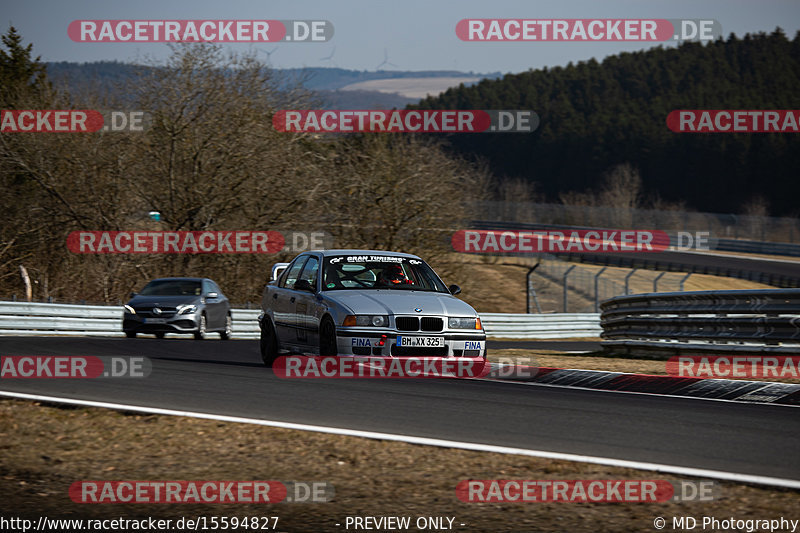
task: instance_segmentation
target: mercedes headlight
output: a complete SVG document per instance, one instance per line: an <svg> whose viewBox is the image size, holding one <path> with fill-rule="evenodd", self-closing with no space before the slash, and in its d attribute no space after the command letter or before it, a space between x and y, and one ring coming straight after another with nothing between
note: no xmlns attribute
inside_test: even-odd
<svg viewBox="0 0 800 533"><path fill-rule="evenodd" d="M129 305L125 304L124 307L125 312L129 313L130 314L136 314L136 312L134 308Z"/></svg>
<svg viewBox="0 0 800 533"><path fill-rule="evenodd" d="M179 305L177 308L178 314L183 315L195 313L197 310L197 306L193 304L185 304L183 305Z"/></svg>

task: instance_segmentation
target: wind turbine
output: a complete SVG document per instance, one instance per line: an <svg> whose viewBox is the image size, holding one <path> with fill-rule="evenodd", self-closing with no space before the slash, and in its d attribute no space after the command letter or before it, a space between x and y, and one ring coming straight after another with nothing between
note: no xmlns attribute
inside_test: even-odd
<svg viewBox="0 0 800 533"><path fill-rule="evenodd" d="M271 66L272 66L271 59L271 55L280 47L276 47L271 50L272 51L259 50L262 52L267 56L267 63Z"/></svg>
<svg viewBox="0 0 800 533"><path fill-rule="evenodd" d="M376 70L378 70L383 66L388 64L389 65L395 67L397 67L397 65L392 63L388 61L388 49L384 47L384 59L376 68Z"/></svg>
<svg viewBox="0 0 800 533"><path fill-rule="evenodd" d="M319 61L329 61L331 65L332 64L336 66L338 66L333 59L332 59L335 53L336 47L334 46L330 55L319 59L321 60Z"/></svg>

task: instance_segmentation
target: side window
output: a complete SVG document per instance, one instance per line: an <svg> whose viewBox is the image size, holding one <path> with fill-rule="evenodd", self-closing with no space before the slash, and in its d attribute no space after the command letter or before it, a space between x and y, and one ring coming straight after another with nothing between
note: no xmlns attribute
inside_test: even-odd
<svg viewBox="0 0 800 533"><path fill-rule="evenodd" d="M220 297L224 296L223 293L217 284L212 280L210 283L211 287L211 291L216 292L220 295Z"/></svg>
<svg viewBox="0 0 800 533"><path fill-rule="evenodd" d="M202 280L202 293L205 295L211 292L215 292L214 288L212 286L211 282L208 280Z"/></svg>
<svg viewBox="0 0 800 533"><path fill-rule="evenodd" d="M299 279L307 280L312 287L316 288L316 283L318 276L319 265L319 261L316 256L310 256L301 274Z"/></svg>
<svg viewBox="0 0 800 533"><path fill-rule="evenodd" d="M306 261L307 255L296 259L287 269L278 285L284 288L293 288L295 282L298 278L302 268Z"/></svg>

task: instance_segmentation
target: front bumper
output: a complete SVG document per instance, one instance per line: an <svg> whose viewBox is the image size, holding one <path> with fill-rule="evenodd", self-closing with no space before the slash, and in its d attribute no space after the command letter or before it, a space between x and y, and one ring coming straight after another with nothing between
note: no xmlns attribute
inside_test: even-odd
<svg viewBox="0 0 800 533"><path fill-rule="evenodd" d="M199 329L199 323L200 315L196 313L181 315L177 315L167 318L145 318L134 314L124 313L123 320L123 332L148 333L196 333Z"/></svg>
<svg viewBox="0 0 800 533"><path fill-rule="evenodd" d="M402 332L394 330L372 328L366 329L338 327L337 332L337 350L339 355L372 356L467 357L486 357L486 336L484 331L475 331L471 330L436 332ZM441 346L424 346L418 347L398 346L398 336L403 337L419 337L442 338Z"/></svg>

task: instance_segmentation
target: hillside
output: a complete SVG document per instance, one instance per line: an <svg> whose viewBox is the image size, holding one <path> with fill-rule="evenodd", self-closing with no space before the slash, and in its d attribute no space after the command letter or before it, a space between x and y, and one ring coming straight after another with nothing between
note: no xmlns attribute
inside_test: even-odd
<svg viewBox="0 0 800 533"><path fill-rule="evenodd" d="M553 202L564 192L596 189L605 171L628 161L641 172L645 193L672 202L684 201L688 207L714 212L741 212L742 206L756 196L764 196L772 215L796 214L800 183L795 174L800 162L800 135L796 133L674 133L667 128L666 119L669 111L684 109L800 109L800 34L791 41L778 29L771 34L734 36L708 44L686 43L676 48L655 48L644 52L624 53L605 59L601 64L594 60L550 69L532 70L467 87L451 88L438 97L428 97L415 107L442 109L534 109L542 119L538 131L528 134L451 135L452 149L463 154L485 158L496 176L520 177L538 183L538 190Z"/></svg>
<svg viewBox="0 0 800 533"><path fill-rule="evenodd" d="M342 109L351 108L401 108L429 94L435 95L460 83L471 85L483 79L499 78L500 72L483 74L471 72L449 71L398 71L392 70L362 71L328 67L298 68L274 69L275 76L285 85L299 84L316 93L325 108ZM100 61L87 63L67 62L47 62L47 71L49 78L58 84L65 84L71 91L80 90L89 82L96 83L104 90L115 91L117 87L132 83L137 71L148 67L116 61Z"/></svg>

